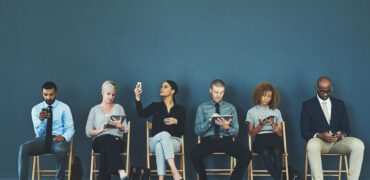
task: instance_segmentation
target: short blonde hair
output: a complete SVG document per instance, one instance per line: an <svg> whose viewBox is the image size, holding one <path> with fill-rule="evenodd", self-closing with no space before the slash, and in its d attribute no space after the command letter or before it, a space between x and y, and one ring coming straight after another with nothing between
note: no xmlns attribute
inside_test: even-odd
<svg viewBox="0 0 370 180"><path fill-rule="evenodd" d="M112 90L116 91L116 85L113 81L109 80L105 81L102 85L102 92L108 91L112 91Z"/></svg>

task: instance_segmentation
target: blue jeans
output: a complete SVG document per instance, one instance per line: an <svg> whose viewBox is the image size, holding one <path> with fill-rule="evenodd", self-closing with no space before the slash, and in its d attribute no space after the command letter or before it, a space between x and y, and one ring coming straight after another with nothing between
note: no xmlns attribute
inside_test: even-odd
<svg viewBox="0 0 370 180"><path fill-rule="evenodd" d="M165 175L166 167L166 160L170 158L174 158L174 153L180 151L181 143L181 142L180 138L176 137L172 137L168 132L164 131L162 131L149 139L150 151L156 155L156 161L158 173L159 177Z"/></svg>
<svg viewBox="0 0 370 180"><path fill-rule="evenodd" d="M32 156L45 154L45 137L40 137L33 140L27 142L21 145L19 150L18 163L18 168L19 180L27 180L28 178L28 174L29 156ZM67 156L67 143L65 142L53 142L51 150L51 153L56 157L57 165L56 163L56 168L58 171L55 178L58 180L63 180L65 175L66 162Z"/></svg>

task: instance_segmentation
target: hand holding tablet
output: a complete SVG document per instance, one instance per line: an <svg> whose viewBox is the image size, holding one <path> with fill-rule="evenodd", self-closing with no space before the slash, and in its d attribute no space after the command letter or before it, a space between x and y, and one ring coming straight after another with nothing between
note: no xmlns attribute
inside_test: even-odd
<svg viewBox="0 0 370 180"><path fill-rule="evenodd" d="M232 121L233 115L215 115L217 116L212 116L212 121L215 121L217 119L224 119L222 120L229 122L227 121Z"/></svg>
<svg viewBox="0 0 370 180"><path fill-rule="evenodd" d="M122 124L124 120L125 118L126 120L126 116L120 115L111 115L109 121L104 125L104 129L110 129L117 128L116 125L117 124Z"/></svg>

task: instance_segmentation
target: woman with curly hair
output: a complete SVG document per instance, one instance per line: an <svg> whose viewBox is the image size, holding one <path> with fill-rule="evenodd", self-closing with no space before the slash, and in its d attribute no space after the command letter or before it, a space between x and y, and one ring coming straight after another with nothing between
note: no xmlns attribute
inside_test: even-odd
<svg viewBox="0 0 370 180"><path fill-rule="evenodd" d="M249 133L253 138L255 135L252 151L262 156L264 160L265 165L274 180L280 180L281 176L282 166L282 142L281 138L282 134L282 124L283 120L279 109L277 109L280 99L279 92L271 83L267 82L262 82L257 85L253 93L252 99L255 106L248 110L246 118L246 122L248 123L248 129Z"/></svg>

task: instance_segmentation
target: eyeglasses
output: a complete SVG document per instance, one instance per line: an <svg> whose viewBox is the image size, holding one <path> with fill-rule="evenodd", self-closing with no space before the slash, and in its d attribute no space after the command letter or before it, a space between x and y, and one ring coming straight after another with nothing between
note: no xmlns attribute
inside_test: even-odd
<svg viewBox="0 0 370 180"><path fill-rule="evenodd" d="M332 89L326 90L321 89L317 88L317 90L319 93L323 93L330 94L332 91Z"/></svg>

